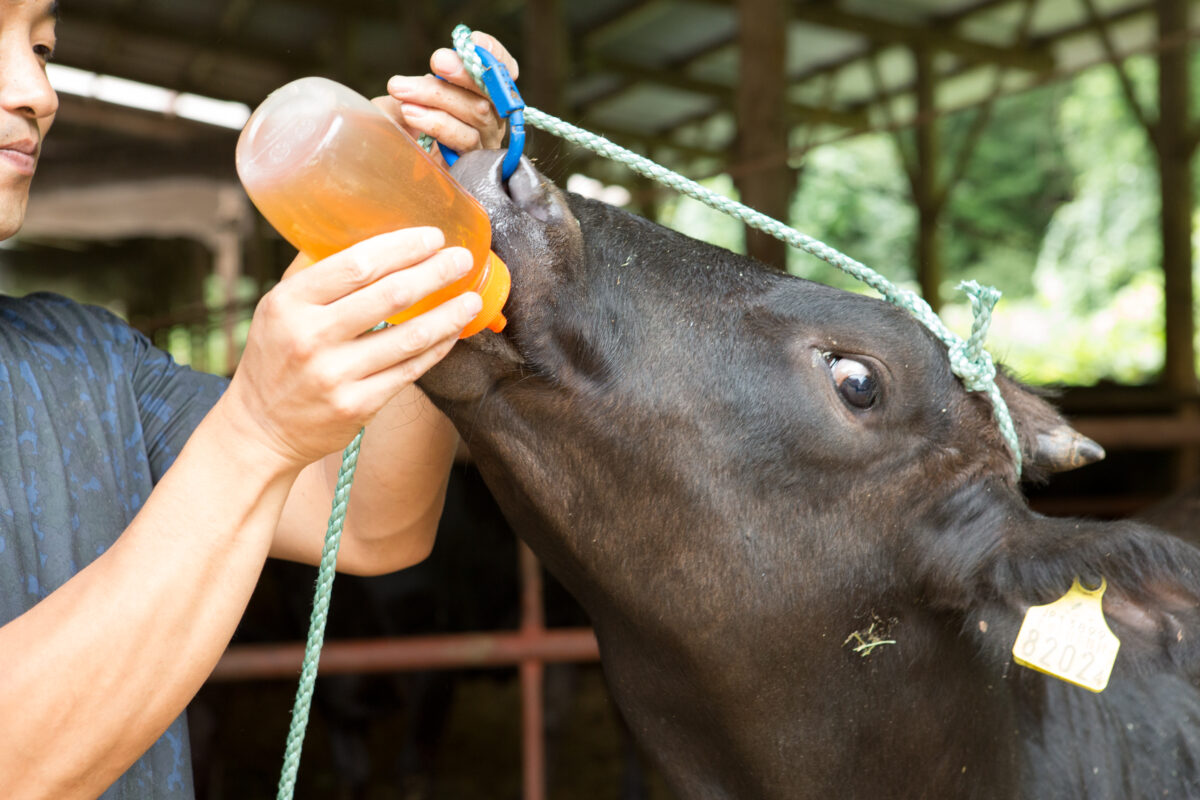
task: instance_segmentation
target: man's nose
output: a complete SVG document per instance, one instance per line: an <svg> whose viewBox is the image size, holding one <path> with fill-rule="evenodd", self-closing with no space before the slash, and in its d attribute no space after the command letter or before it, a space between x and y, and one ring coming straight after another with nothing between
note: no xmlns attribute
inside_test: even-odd
<svg viewBox="0 0 1200 800"><path fill-rule="evenodd" d="M13 55L0 59L0 105L7 111L38 119L53 115L58 110L58 98L48 79L43 64L33 52L27 54Z"/></svg>

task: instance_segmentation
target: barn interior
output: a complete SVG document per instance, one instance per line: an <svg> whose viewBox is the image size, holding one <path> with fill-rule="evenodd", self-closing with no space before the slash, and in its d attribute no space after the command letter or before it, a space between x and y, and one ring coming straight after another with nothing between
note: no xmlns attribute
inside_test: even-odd
<svg viewBox="0 0 1200 800"><path fill-rule="evenodd" d="M1154 274L1161 300L1161 364L1141 381L1047 382L1074 425L1107 449L1106 461L1028 489L1034 506L1046 513L1117 517L1137 512L1200 478L1200 396L1197 392L1194 240L1198 16L1197 0L587 0L342 0L73 0L63 3L51 76L62 104L38 168L23 231L0 246L0 290L15 296L48 289L115 310L181 361L225 375L234 370L256 300L277 282L294 253L249 203L234 171L234 148L244 119L272 90L299 76L324 75L372 97L392 74L423 74L433 48L448 46L458 22L497 35L521 63L519 86L526 101L695 179L725 177L744 203L785 220L814 155L871 136L894 138L911 233L906 279L936 308L953 302L957 264L947 263L947 208L968 192L972 156L1010 100L1101 72L1114 76L1128 112L1140 127L1160 209L1153 213L1159 261L1138 266ZM443 536L429 568L390 586L339 579L324 669L336 676L320 688L298 796L394 797L403 780L407 797L667 797L650 769L639 763L605 694L586 620L507 530L467 460L456 468ZM265 797L276 779L307 615L313 571L275 564L266 575L246 623L191 714L199 798ZM526 150L550 178L583 191L606 187L614 201L655 220L673 201L667 190L545 133L532 131ZM780 242L750 231L735 245L780 270L795 263Z"/></svg>

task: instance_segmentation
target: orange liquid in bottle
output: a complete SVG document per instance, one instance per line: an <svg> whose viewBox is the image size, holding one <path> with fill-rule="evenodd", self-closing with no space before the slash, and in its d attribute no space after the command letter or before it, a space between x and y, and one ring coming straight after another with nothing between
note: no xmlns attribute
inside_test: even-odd
<svg viewBox="0 0 1200 800"><path fill-rule="evenodd" d="M271 93L249 119L239 138L235 163L244 188L261 213L284 238L312 260L322 259L369 237L404 227L433 226L444 231L447 246L458 245L472 252L474 269L457 282L428 296L387 320L395 325L470 290L483 296L483 310L462 332L463 339L486 327L499 331L506 324L501 311L509 290L509 273L503 262L490 250L491 230L487 212L401 128L368 100L345 86L323 78L310 77L294 81Z"/></svg>

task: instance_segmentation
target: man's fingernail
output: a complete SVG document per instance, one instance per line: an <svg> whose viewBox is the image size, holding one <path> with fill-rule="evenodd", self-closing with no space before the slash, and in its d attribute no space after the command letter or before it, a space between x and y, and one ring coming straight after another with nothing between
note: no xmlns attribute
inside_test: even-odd
<svg viewBox="0 0 1200 800"><path fill-rule="evenodd" d="M454 248L453 253L455 266L459 275L464 274L470 270L473 266L474 260L470 251L464 248Z"/></svg>
<svg viewBox="0 0 1200 800"><path fill-rule="evenodd" d="M458 66L458 56L452 51L446 48L442 48L435 51L431 58L431 65L436 72L450 72L455 70Z"/></svg>
<svg viewBox="0 0 1200 800"><path fill-rule="evenodd" d="M422 242L425 248L429 250L434 250L440 248L444 243L444 235L438 228L426 228L422 233Z"/></svg>
<svg viewBox="0 0 1200 800"><path fill-rule="evenodd" d="M387 87L389 93L396 94L403 94L408 88L408 79L404 76L397 75L392 77L388 80Z"/></svg>
<svg viewBox="0 0 1200 800"><path fill-rule="evenodd" d="M477 315L482 309L482 298L477 294L473 292L462 294L462 302L464 312L470 314L472 318Z"/></svg>

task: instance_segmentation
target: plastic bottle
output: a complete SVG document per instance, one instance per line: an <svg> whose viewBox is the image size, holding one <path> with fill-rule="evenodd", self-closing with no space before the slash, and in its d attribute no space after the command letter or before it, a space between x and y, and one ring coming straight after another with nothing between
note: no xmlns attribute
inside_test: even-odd
<svg viewBox="0 0 1200 800"><path fill-rule="evenodd" d="M395 325L466 291L476 291L483 297L483 309L462 332L462 339L486 327L499 332L506 323L501 311L511 286L507 266L490 250L491 228L485 210L397 124L361 94L326 78L309 77L290 82L271 93L250 117L239 138L236 154L237 171L246 191L261 213L284 238L313 260L319 260L371 236L404 227L433 226L443 229L447 246L464 246L474 257L474 269L464 277L387 320Z"/></svg>

